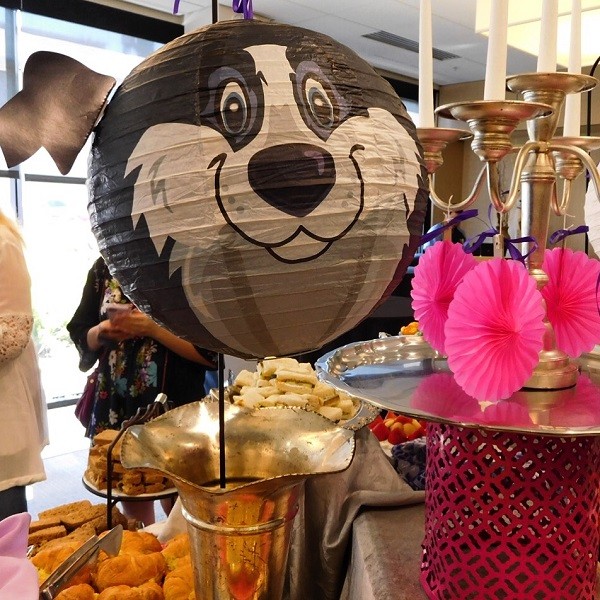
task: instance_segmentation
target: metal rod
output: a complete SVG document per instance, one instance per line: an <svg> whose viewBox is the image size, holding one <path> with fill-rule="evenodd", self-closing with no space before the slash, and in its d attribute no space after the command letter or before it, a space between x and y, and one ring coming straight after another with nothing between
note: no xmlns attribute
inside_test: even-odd
<svg viewBox="0 0 600 600"><path fill-rule="evenodd" d="M212 23L214 24L218 22L218 0L212 0Z"/></svg>
<svg viewBox="0 0 600 600"><path fill-rule="evenodd" d="M586 121L586 136L591 137L592 119L592 95L593 88L587 92ZM585 233L584 238L584 252L589 255L589 237L588 233ZM590 70L590 76L594 76L595 71L600 61L600 56L598 56ZM586 173L586 183L585 185L586 193L589 185L590 175Z"/></svg>
<svg viewBox="0 0 600 600"><path fill-rule="evenodd" d="M224 369L224 355L221 353L218 354L218 384L219 406L219 479L221 488L226 488L226 475L225 452L225 402Z"/></svg>

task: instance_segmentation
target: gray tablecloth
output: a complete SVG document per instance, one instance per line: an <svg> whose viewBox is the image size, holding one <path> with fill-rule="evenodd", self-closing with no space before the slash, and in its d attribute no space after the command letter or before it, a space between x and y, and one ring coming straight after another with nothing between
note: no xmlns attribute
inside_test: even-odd
<svg viewBox="0 0 600 600"><path fill-rule="evenodd" d="M424 502L424 492L413 491L398 475L383 452L377 440L366 427L356 433L356 450L354 460L348 469L341 473L310 478L306 482L298 516L295 520L290 551L286 597L290 600L340 600L350 562L352 545L352 528L356 518L366 509L377 507L389 508L407 506Z"/></svg>

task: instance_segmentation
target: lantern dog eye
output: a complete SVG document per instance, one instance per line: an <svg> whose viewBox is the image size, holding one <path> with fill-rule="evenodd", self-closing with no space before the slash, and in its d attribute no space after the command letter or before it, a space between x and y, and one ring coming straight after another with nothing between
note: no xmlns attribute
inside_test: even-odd
<svg viewBox="0 0 600 600"><path fill-rule="evenodd" d="M296 67L296 73L291 76L296 100L306 124L317 136L324 140L328 139L334 129L338 127L349 115L348 104L318 64L311 61L303 61Z"/></svg>
<svg viewBox="0 0 600 600"><path fill-rule="evenodd" d="M242 87L236 82L229 82L223 91L220 104L220 110L224 128L228 133L236 135L242 133L246 127L248 120L248 108L246 99Z"/></svg>
<svg viewBox="0 0 600 600"><path fill-rule="evenodd" d="M308 105L314 118L321 127L331 127L334 123L334 107L322 83L311 78L307 78L304 87L304 94Z"/></svg>
<svg viewBox="0 0 600 600"><path fill-rule="evenodd" d="M261 94L260 82L256 73L245 76L242 72L231 67L221 67L210 75L205 85L208 92L202 112L203 122L217 130L227 139L232 148L236 150L248 143L260 128L260 120L257 108L260 100L257 94Z"/></svg>

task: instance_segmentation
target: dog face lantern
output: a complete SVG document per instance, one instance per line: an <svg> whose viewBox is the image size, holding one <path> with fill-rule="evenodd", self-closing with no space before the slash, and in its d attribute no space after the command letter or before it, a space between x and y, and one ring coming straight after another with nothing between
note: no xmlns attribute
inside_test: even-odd
<svg viewBox="0 0 600 600"><path fill-rule="evenodd" d="M412 259L420 237L426 199L426 177L413 124L390 86L353 52L325 36L294 27L236 20L201 28L169 43L136 67L116 91L95 131L89 170L91 224L105 260L131 300L172 331L204 347L242 357L283 356L316 349L364 320L397 284Z"/></svg>

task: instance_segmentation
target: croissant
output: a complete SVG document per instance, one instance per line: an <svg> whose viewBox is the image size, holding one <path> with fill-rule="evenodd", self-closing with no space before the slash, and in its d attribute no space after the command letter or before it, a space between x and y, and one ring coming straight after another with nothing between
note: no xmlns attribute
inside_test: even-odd
<svg viewBox="0 0 600 600"><path fill-rule="evenodd" d="M165 600L188 600L188 598L194 598L194 574L191 559L181 566L170 572L166 576L163 585Z"/></svg>
<svg viewBox="0 0 600 600"><path fill-rule="evenodd" d="M166 563L163 555L159 552L148 554L125 554L103 560L98 563L94 578L94 582L98 591L102 591L112 586L124 585L133 587L138 586L150 580L161 581L166 571Z"/></svg>
<svg viewBox="0 0 600 600"><path fill-rule="evenodd" d="M83 542L79 541L65 541L64 543L55 545L41 550L31 558L31 561L36 568L38 573L38 580L41 585L50 575L57 568L79 548ZM90 580L90 568L82 569L74 578L71 583L88 583Z"/></svg>
<svg viewBox="0 0 600 600"><path fill-rule="evenodd" d="M185 531L171 539L165 546L162 552L167 564L167 570L171 571L177 568L181 564L181 560L187 557L189 560L191 550L189 536Z"/></svg>
<svg viewBox="0 0 600 600"><path fill-rule="evenodd" d="M138 587L132 587L125 585L118 585L107 588L98 595L97 600L164 600L164 595L161 587L155 581L149 581Z"/></svg>
<svg viewBox="0 0 600 600"><path fill-rule="evenodd" d="M93 588L88 584L79 584L70 587L60 592L55 598L55 600L95 600L96 594Z"/></svg>
<svg viewBox="0 0 600 600"><path fill-rule="evenodd" d="M123 536L121 545L120 554L147 554L162 551L162 545L156 536L148 532L140 531L133 531L125 530L123 532Z"/></svg>

